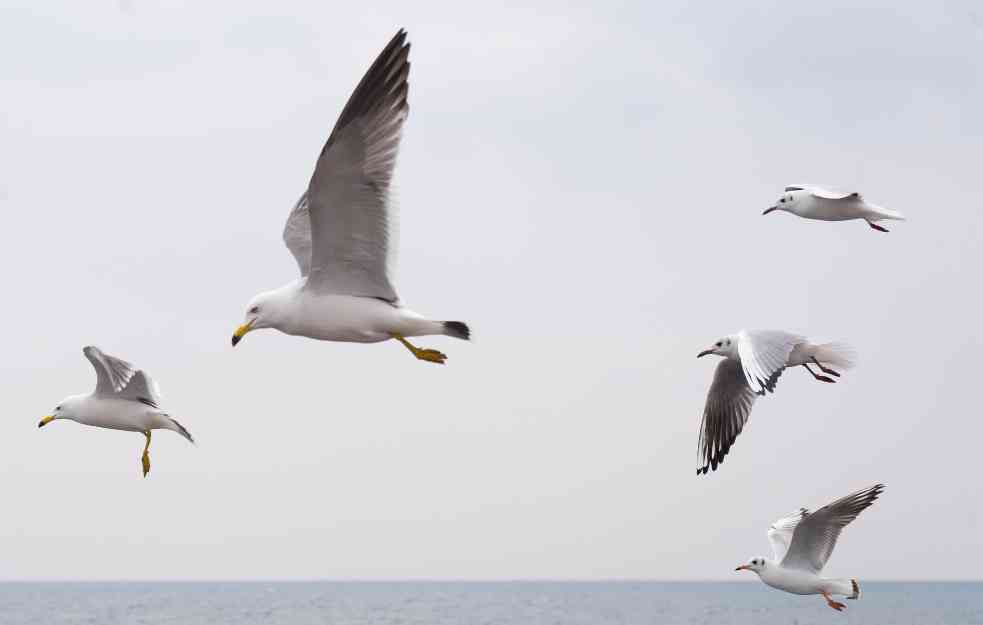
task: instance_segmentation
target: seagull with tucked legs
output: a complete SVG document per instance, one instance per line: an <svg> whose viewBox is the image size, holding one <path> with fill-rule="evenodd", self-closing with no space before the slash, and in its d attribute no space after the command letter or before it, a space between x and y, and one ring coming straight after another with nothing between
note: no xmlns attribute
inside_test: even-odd
<svg viewBox="0 0 983 625"><path fill-rule="evenodd" d="M872 229L882 232L889 231L877 222L888 220L897 220L904 221L905 217L899 212L866 202L859 192L842 193L811 185L791 185L784 188L784 192L776 204L764 210L762 214L766 215L776 210L788 212L804 218L827 221L841 221L859 219L865 220Z"/></svg>

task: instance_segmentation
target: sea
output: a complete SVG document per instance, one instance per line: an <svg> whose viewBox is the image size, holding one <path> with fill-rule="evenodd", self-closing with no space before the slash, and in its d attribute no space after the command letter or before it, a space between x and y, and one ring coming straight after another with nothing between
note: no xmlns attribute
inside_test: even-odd
<svg viewBox="0 0 983 625"><path fill-rule="evenodd" d="M384 625L621 625L638 624L661 625L798 625L821 624L912 625L983 625L983 583L863 583L861 600L850 601L842 614L829 609L821 598L788 595L756 583L576 582L430 582L47 582L43 583L15 582L0 584L0 625Z"/></svg>

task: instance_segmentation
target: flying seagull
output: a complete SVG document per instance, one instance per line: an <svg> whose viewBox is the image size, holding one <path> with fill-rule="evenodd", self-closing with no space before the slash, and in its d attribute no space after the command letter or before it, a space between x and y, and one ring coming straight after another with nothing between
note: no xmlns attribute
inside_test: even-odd
<svg viewBox="0 0 983 625"><path fill-rule="evenodd" d="M110 429L138 432L145 434L146 442L141 459L143 475L145 478L150 470L149 448L151 441L151 431L155 429L173 430L194 444L193 437L183 425L161 409L159 388L145 371L134 369L130 363L106 354L94 346L83 347L83 352L95 369L97 378L96 388L92 393L68 396L56 407L53 413L42 418L38 427L42 427L54 420L65 419L92 426Z"/></svg>
<svg viewBox="0 0 983 625"><path fill-rule="evenodd" d="M298 264L302 277L279 288L256 295L248 305L244 322L232 334L233 347L250 331L262 328L275 328L283 333L330 341L370 343L396 339L419 360L443 364L447 356L436 350L419 348L408 341L407 336L446 335L465 340L471 338L467 324L457 321L432 321L404 307L398 299L389 271L395 240L390 208L390 186L403 125L408 113L409 42L401 29L377 57L350 97L320 155L308 187L290 213L282 237Z"/></svg>
<svg viewBox="0 0 983 625"><path fill-rule="evenodd" d="M885 488L881 483L872 487L841 498L813 513L804 508L789 516L778 520L770 528L767 535L774 551L774 560L757 556L734 570L749 570L757 573L762 582L772 587L793 594L806 595L821 594L830 608L841 612L846 605L833 600L832 595L843 595L850 599L857 599L860 595L860 587L857 579L830 579L820 577L820 573L832 553L842 529L875 501Z"/></svg>
<svg viewBox="0 0 983 625"><path fill-rule="evenodd" d="M763 211L764 216L778 209L804 218L827 221L840 221L858 219L864 219L871 228L883 232L889 232L886 228L875 222L886 220L906 220L901 213L866 202L858 192L842 193L825 189L817 186L803 185L791 185L786 187L782 196L776 204Z"/></svg>
<svg viewBox="0 0 983 625"><path fill-rule="evenodd" d="M698 446L699 475L717 469L746 424L756 397L773 391L779 377L787 367L802 366L818 381L833 383L841 373L831 367L846 369L853 365L854 357L851 347L837 343L813 344L803 337L780 331L742 331L720 339L696 356L715 355L724 357L717 367L706 399ZM812 370L811 365L815 365L824 375Z"/></svg>

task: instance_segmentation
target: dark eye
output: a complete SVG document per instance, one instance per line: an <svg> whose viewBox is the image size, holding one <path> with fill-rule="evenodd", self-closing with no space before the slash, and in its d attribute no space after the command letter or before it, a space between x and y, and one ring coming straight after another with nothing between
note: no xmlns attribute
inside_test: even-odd
<svg viewBox="0 0 983 625"><path fill-rule="evenodd" d="M718 341L715 345L717 346L715 347L720 347L722 346L722 342Z"/></svg>
<svg viewBox="0 0 983 625"><path fill-rule="evenodd" d="M782 203L784 203L786 201L785 198L781 198L780 201Z"/></svg>
<svg viewBox="0 0 983 625"><path fill-rule="evenodd" d="M258 312L260 307L256 306L251 307L248 312L251 314L259 313Z"/></svg>
<svg viewBox="0 0 983 625"><path fill-rule="evenodd" d="M62 407L60 404L58 407L57 405L55 410L57 411L62 409Z"/></svg>

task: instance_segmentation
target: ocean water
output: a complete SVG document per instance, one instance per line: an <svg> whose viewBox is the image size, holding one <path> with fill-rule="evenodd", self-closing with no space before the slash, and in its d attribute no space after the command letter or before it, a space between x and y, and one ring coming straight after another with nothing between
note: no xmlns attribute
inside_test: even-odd
<svg viewBox="0 0 983 625"><path fill-rule="evenodd" d="M685 624L800 625L829 623L883 625L983 625L983 583L864 583L861 600L847 602L847 610L839 614L827 608L821 598L790 596L755 583L564 582L274 582L228 583L8 583L0 584L0 622L4 625L315 625L409 624L432 625L571 625Z"/></svg>

